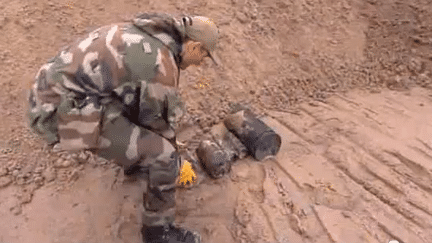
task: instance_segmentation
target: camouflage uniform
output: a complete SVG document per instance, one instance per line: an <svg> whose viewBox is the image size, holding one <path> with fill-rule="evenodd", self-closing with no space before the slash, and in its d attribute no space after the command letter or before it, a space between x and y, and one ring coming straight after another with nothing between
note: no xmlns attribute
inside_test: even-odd
<svg viewBox="0 0 432 243"><path fill-rule="evenodd" d="M67 47L40 69L36 76L35 81L29 95L29 118L31 128L45 138L49 144L59 144L63 150L77 150L88 149L96 151L100 156L118 163L126 169L138 164L147 170L148 187L144 199L144 224L149 226L162 225L174 222L175 192L175 183L179 168L179 160L175 147L175 131L178 120L185 111L178 92L180 54L183 37L181 30L181 24L172 18L162 15L144 15L129 22L102 27L92 32L85 38Z"/></svg>

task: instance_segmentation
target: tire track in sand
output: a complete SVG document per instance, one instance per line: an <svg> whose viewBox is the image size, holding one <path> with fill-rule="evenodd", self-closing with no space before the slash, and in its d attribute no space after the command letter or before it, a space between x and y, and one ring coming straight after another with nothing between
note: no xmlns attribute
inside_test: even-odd
<svg viewBox="0 0 432 243"><path fill-rule="evenodd" d="M295 131L306 141L316 141L315 138L319 137L319 142L312 143L317 146L323 143L330 148L335 144L349 153L354 154L360 158L352 158L348 166L345 159L335 162L333 157L328 158L331 163L365 190L407 220L415 225L409 226L401 239L405 240L415 237L417 241L423 241L419 237L424 236L424 228L431 228L432 200L430 193L430 174L426 164L430 162L430 157L411 147L406 145L406 141L397 143L389 134L392 130L393 124L389 125L379 115L382 110L373 109L361 107L361 102L349 102L356 105L346 105L343 109L335 110L335 107L340 107L343 99L334 102L338 104L330 106L320 103L308 107L302 106L298 119L276 119L285 125L289 125L291 131ZM390 220L383 220L383 218L376 218L379 228L387 233L392 232L393 236L399 234L397 227L389 226ZM417 237L412 236L422 231ZM379 129L387 131L383 132Z"/></svg>

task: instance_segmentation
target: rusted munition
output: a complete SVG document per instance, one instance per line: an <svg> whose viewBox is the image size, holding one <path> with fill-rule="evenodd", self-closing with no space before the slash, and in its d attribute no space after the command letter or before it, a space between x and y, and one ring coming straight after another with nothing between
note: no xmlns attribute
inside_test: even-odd
<svg viewBox="0 0 432 243"><path fill-rule="evenodd" d="M249 151L254 158L258 160L262 160L270 156L274 156L279 152L281 145L281 137L277 134L269 127L265 123L259 120L250 110L246 109L230 115L223 121L226 128L236 136Z"/></svg>
<svg viewBox="0 0 432 243"><path fill-rule="evenodd" d="M210 132L215 142L217 142L219 146L227 152L230 161L233 161L239 159L243 159L248 154L248 150L236 136L227 129L223 123L220 123L214 126L213 126Z"/></svg>
<svg viewBox="0 0 432 243"><path fill-rule="evenodd" d="M206 140L200 143L196 153L203 168L212 178L220 178L230 171L232 162L238 159L244 158L247 154L251 154L256 160L262 160L270 156L276 155L280 148L281 144L281 137L263 122L256 117L250 110L241 110L236 113L229 115L224 122L213 126L211 130L212 140Z"/></svg>
<svg viewBox="0 0 432 243"><path fill-rule="evenodd" d="M200 143L200 144L196 151L198 157L201 164L203 168L211 177L215 179L220 178L225 174L229 172L231 168L231 163L230 158L227 152L217 144L215 141L205 140Z"/></svg>

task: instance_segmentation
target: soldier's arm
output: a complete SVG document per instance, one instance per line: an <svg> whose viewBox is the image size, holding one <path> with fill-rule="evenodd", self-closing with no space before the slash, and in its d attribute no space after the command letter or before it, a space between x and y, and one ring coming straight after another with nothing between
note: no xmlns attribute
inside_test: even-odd
<svg viewBox="0 0 432 243"><path fill-rule="evenodd" d="M29 90L28 97L29 106L27 115L29 119L29 126L36 134L41 135L49 144L53 144L59 141L57 122L57 107L61 102L61 88L54 78L55 75L56 57L54 57L41 67L36 75L31 89Z"/></svg>
<svg viewBox="0 0 432 243"><path fill-rule="evenodd" d="M166 117L167 115L166 119L168 122L171 128L175 131L177 131L180 119L184 116L185 112L185 107L180 94L177 89L173 89L167 94L166 105Z"/></svg>
<svg viewBox="0 0 432 243"><path fill-rule="evenodd" d="M178 90L178 69L170 52L166 49L158 50L157 67L157 71L151 82L143 82L141 85L139 121L142 125L150 127L156 132L171 141L175 141L175 133L179 120L184 113L184 105L180 97Z"/></svg>

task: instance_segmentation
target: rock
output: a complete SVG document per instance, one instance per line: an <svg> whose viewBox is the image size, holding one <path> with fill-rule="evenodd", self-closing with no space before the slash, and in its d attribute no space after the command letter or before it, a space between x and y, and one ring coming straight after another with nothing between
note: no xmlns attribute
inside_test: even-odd
<svg viewBox="0 0 432 243"><path fill-rule="evenodd" d="M409 62L409 66L408 67L410 71L413 71L418 73L422 70L423 64L421 60L414 58Z"/></svg>
<svg viewBox="0 0 432 243"><path fill-rule="evenodd" d="M62 150L61 145L58 143L54 145L52 149L52 152L57 153L61 152Z"/></svg>
<svg viewBox="0 0 432 243"><path fill-rule="evenodd" d="M42 175L48 183L49 182L50 182L56 179L56 173L55 169L51 168L50 168L46 170L42 173Z"/></svg>
<svg viewBox="0 0 432 243"><path fill-rule="evenodd" d="M71 158L75 160L78 159L78 154L77 153L73 153L72 155L71 153Z"/></svg>
<svg viewBox="0 0 432 243"><path fill-rule="evenodd" d="M63 168L65 168L69 167L74 163L70 160L65 160L62 165Z"/></svg>
<svg viewBox="0 0 432 243"><path fill-rule="evenodd" d="M203 132L206 133L207 133L212 129L209 127L205 127L204 129L203 127Z"/></svg>
<svg viewBox="0 0 432 243"><path fill-rule="evenodd" d="M0 180L0 188L3 188L11 184L12 183L12 179L9 177L1 177Z"/></svg>
<svg viewBox="0 0 432 243"><path fill-rule="evenodd" d="M22 212L22 210L21 205L17 205L11 208L10 209L11 212L16 216L21 214Z"/></svg>
<svg viewBox="0 0 432 243"><path fill-rule="evenodd" d="M21 175L17 177L16 180L16 184L19 185L24 185L26 183L26 179L22 176Z"/></svg>
<svg viewBox="0 0 432 243"><path fill-rule="evenodd" d="M1 168L0 169L0 177L4 176L8 174L8 170L7 167L3 167Z"/></svg>
<svg viewBox="0 0 432 243"><path fill-rule="evenodd" d="M33 197L33 193L28 191L25 191L21 196L20 200L22 204L25 204L30 203Z"/></svg>
<svg viewBox="0 0 432 243"><path fill-rule="evenodd" d="M72 171L71 176L70 174L68 181L69 179L69 183L70 182L76 181L79 177L79 169L76 169Z"/></svg>
<svg viewBox="0 0 432 243"><path fill-rule="evenodd" d="M64 160L71 160L72 159L72 155L70 154L65 154L64 158L66 159Z"/></svg>
<svg viewBox="0 0 432 243"><path fill-rule="evenodd" d="M67 159L66 160L61 158L60 158L55 162L54 166L57 168L66 168L70 167L73 163L71 160Z"/></svg>
<svg viewBox="0 0 432 243"><path fill-rule="evenodd" d="M13 170L12 175L12 176L17 177L20 173L20 171L18 170Z"/></svg>
<svg viewBox="0 0 432 243"><path fill-rule="evenodd" d="M81 152L78 157L78 159L82 162L88 161L87 160L89 156L85 153L85 152Z"/></svg>
<svg viewBox="0 0 432 243"><path fill-rule="evenodd" d="M34 183L38 186L42 186L43 184L43 179L44 181L43 177L39 176L38 176L34 178Z"/></svg>
<svg viewBox="0 0 432 243"><path fill-rule="evenodd" d="M31 173L34 169L34 165L26 165L21 171L21 173L25 175Z"/></svg>
<svg viewBox="0 0 432 243"><path fill-rule="evenodd" d="M396 72L400 74L404 72L407 68L405 65L401 64L402 65L397 66L395 69Z"/></svg>
<svg viewBox="0 0 432 243"><path fill-rule="evenodd" d="M55 167L61 167L63 165L64 159L60 158L56 160L54 164Z"/></svg>
<svg viewBox="0 0 432 243"><path fill-rule="evenodd" d="M40 166L36 168L35 167L34 173L39 174L40 174L44 171L44 167Z"/></svg>
<svg viewBox="0 0 432 243"><path fill-rule="evenodd" d="M16 162L15 161L11 161L7 163L7 168L10 168L8 169L13 170L15 168Z"/></svg>
<svg viewBox="0 0 432 243"><path fill-rule="evenodd" d="M245 14L241 12L237 12L236 14L236 18L238 19L240 23L244 24L248 22L248 18Z"/></svg>
<svg viewBox="0 0 432 243"><path fill-rule="evenodd" d="M198 129L196 132L196 136L198 136L198 137L203 135L203 133L202 129Z"/></svg>
<svg viewBox="0 0 432 243"><path fill-rule="evenodd" d="M426 73L423 73L419 75L417 81L418 84L422 85L430 83L430 80Z"/></svg>

